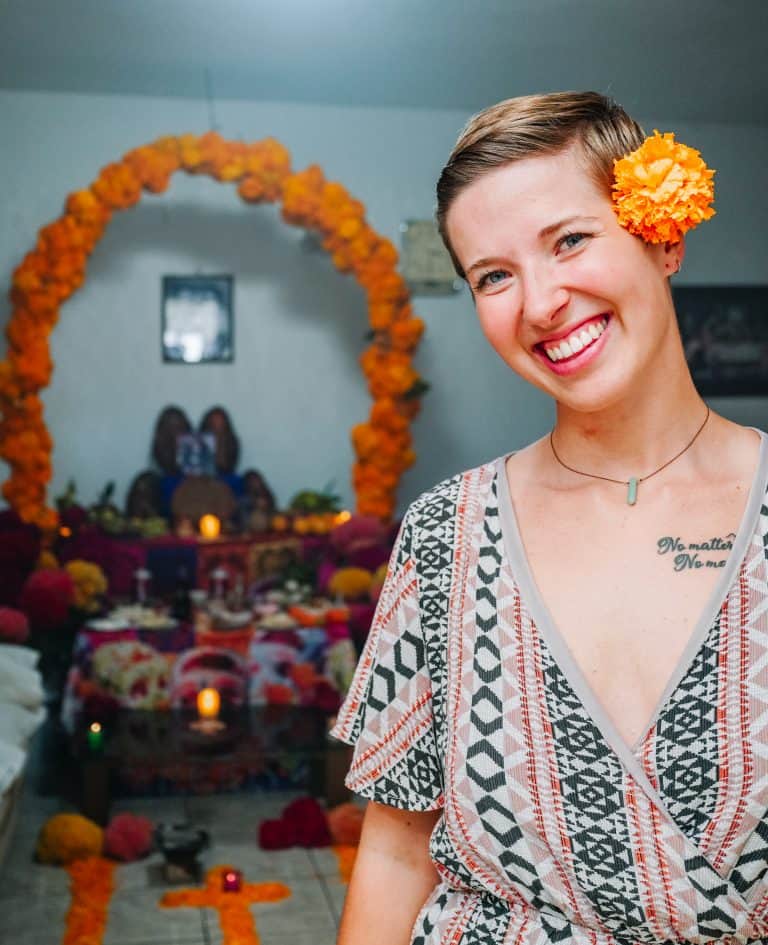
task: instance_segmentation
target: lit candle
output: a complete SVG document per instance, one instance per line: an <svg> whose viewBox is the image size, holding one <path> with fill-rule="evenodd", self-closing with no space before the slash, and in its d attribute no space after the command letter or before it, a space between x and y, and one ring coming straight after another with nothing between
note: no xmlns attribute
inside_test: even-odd
<svg viewBox="0 0 768 945"><path fill-rule="evenodd" d="M222 890L225 892L238 892L241 890L242 880L242 872L234 869L226 869L222 875Z"/></svg>
<svg viewBox="0 0 768 945"><path fill-rule="evenodd" d="M217 718L220 708L220 696L218 691L213 688L204 688L198 692L197 699L197 707L200 718L206 720L213 720Z"/></svg>
<svg viewBox="0 0 768 945"><path fill-rule="evenodd" d="M92 722L89 727L87 734L87 739L89 747L92 751L99 751L103 746L103 732L101 724L97 722Z"/></svg>
<svg viewBox="0 0 768 945"><path fill-rule="evenodd" d="M199 522L199 528L201 536L206 539L211 540L218 538L221 531L221 522L217 516L210 514L203 515Z"/></svg>
<svg viewBox="0 0 768 945"><path fill-rule="evenodd" d="M219 566L212 571L210 575L210 595L212 599L217 600L223 597L226 593L229 581L229 574L225 568Z"/></svg>
<svg viewBox="0 0 768 945"><path fill-rule="evenodd" d="M136 602L142 605L146 604L149 596L149 583L152 575L150 571L144 567L140 567L135 571L133 576L134 580L134 590Z"/></svg>

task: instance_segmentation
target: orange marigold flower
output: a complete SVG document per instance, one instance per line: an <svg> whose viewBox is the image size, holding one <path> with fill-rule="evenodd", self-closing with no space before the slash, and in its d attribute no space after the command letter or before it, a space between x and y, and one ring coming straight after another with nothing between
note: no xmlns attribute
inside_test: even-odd
<svg viewBox="0 0 768 945"><path fill-rule="evenodd" d="M397 350L409 352L414 350L417 346L423 333L425 327L423 321L417 318L412 318L405 321L394 322L390 330L390 336L393 347Z"/></svg>
<svg viewBox="0 0 768 945"><path fill-rule="evenodd" d="M39 291L23 291L15 287L11 290L11 299L15 306L23 306L35 315L49 320L55 317L59 306L59 301L55 294L47 287Z"/></svg>
<svg viewBox="0 0 768 945"><path fill-rule="evenodd" d="M137 148L125 155L124 161L134 172L145 189L153 193L161 193L166 191L171 175L181 167L181 162L179 150L174 138L163 138L152 144Z"/></svg>
<svg viewBox="0 0 768 945"><path fill-rule="evenodd" d="M380 427L392 433L402 432L408 429L408 419L401 410L397 402L391 398L383 398L383 399L375 401L371 411L371 424L376 427Z"/></svg>
<svg viewBox="0 0 768 945"><path fill-rule="evenodd" d="M30 339L22 351L13 348L9 351L8 358L24 391L35 391L48 386L52 374L53 364L47 342L44 337L41 339Z"/></svg>
<svg viewBox="0 0 768 945"><path fill-rule="evenodd" d="M369 305L369 320L371 327L374 331L387 331L396 319L398 311L397 305L388 302Z"/></svg>
<svg viewBox="0 0 768 945"><path fill-rule="evenodd" d="M88 240L84 229L73 216L66 214L40 230L38 237L37 248L46 255L54 257L62 253L72 250L88 251Z"/></svg>
<svg viewBox="0 0 768 945"><path fill-rule="evenodd" d="M352 470L359 506L385 519L392 515L399 475L413 460L408 425L419 410L419 398L404 399L419 379L409 360L424 327L412 316L407 285L396 269L398 252L392 242L379 236L365 221L365 207L337 182L327 181L316 164L294 175L288 150L273 139L247 144L226 141L213 131L203 135L168 136L127 153L121 162L105 166L91 188L68 195L63 216L41 229L35 248L15 271L10 294L14 312L8 326L9 354L0 366L0 454L10 465L11 477L3 486L3 494L26 520L53 529L57 514L44 506L46 483L50 481L52 443L43 419L42 404L34 393L49 382L52 366L46 338L58 319L60 303L71 295L84 281L87 257L101 237L114 209L123 209L139 201L142 188L158 193L165 189L173 172L181 168L191 173L206 173L220 180L239 182L239 195L247 201L281 200L283 219L319 233L325 248L341 272L353 272L366 292L375 342L360 360L375 401L369 422L352 432L360 461ZM271 696L278 701L293 699L289 687L276 687Z"/></svg>
<svg viewBox="0 0 768 945"><path fill-rule="evenodd" d="M341 220L338 227L338 235L345 240L351 240L359 234L363 228L363 224L361 220L354 217L348 217Z"/></svg>
<svg viewBox="0 0 768 945"><path fill-rule="evenodd" d="M240 182L238 188L238 194L244 201L256 203L271 199L267 186L263 179L257 175L250 175L244 177Z"/></svg>
<svg viewBox="0 0 768 945"><path fill-rule="evenodd" d="M66 211L80 222L87 222L92 224L109 218L109 211L99 199L93 191L89 189L75 192L69 195L65 203Z"/></svg>
<svg viewBox="0 0 768 945"><path fill-rule="evenodd" d="M127 164L119 163L114 163L102 168L99 176L91 188L96 197L109 207L113 209L126 209L138 202L141 196L141 182L132 169Z"/></svg>
<svg viewBox="0 0 768 945"><path fill-rule="evenodd" d="M713 170L707 167L698 151L674 140L674 133L661 134L655 129L653 136L648 137L641 146L629 155L614 162L615 180L613 187L613 201L620 224L649 243L677 243L685 232L713 216L715 212L710 205L714 197Z"/></svg>

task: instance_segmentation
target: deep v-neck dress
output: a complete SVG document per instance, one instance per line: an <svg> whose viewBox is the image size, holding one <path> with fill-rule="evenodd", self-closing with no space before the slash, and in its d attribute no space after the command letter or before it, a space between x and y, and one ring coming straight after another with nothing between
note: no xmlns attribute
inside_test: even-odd
<svg viewBox="0 0 768 945"><path fill-rule="evenodd" d="M760 460L728 560L645 731L635 746L628 746L605 714L542 602L528 566L506 482L503 457L444 482L415 501L404 518L370 634L333 734L356 748L346 784L358 794L406 810L441 810L429 846L440 880L417 917L412 934L412 945L539 945L548 942L610 943L705 942L743 943L768 939L768 438L762 433Z"/></svg>

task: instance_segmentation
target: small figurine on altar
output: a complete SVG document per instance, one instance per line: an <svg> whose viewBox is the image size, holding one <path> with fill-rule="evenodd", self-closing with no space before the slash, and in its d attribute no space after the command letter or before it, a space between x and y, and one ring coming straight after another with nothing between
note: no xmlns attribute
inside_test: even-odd
<svg viewBox="0 0 768 945"><path fill-rule="evenodd" d="M205 413L199 425L199 433L213 435L215 445L214 450L216 472L223 477L234 474L239 460L240 444L227 410L220 406L214 406Z"/></svg>
<svg viewBox="0 0 768 945"><path fill-rule="evenodd" d="M162 499L161 480L158 474L150 470L145 470L137 475L132 482L126 498L125 514L128 519L149 519L159 517L162 511Z"/></svg>
<svg viewBox="0 0 768 945"><path fill-rule="evenodd" d="M193 432L193 428L185 412L179 406L166 406L160 413L156 422L153 438L152 451L152 457L159 468L165 476L179 476L181 472L178 461L177 442L179 437Z"/></svg>
<svg viewBox="0 0 768 945"><path fill-rule="evenodd" d="M152 443L152 457L160 472L161 510L166 519L171 517L171 500L174 492L184 477L179 462L178 442L180 437L193 433L193 428L185 412L177 405L167 406L159 413L155 426Z"/></svg>
<svg viewBox="0 0 768 945"><path fill-rule="evenodd" d="M262 533L270 530L271 522L276 510L276 504L274 495L261 473L254 469L249 469L243 476L243 493L240 499L240 523L243 530L255 533Z"/></svg>

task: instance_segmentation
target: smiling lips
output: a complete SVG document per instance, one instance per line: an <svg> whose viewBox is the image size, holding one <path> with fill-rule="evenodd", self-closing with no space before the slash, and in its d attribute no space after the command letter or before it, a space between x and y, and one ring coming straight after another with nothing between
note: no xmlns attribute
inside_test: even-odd
<svg viewBox="0 0 768 945"><path fill-rule="evenodd" d="M554 342L543 342L538 345L546 354L550 361L559 362L575 356L595 343L605 330L608 320L607 316L601 316L593 321L583 324L564 337Z"/></svg>

